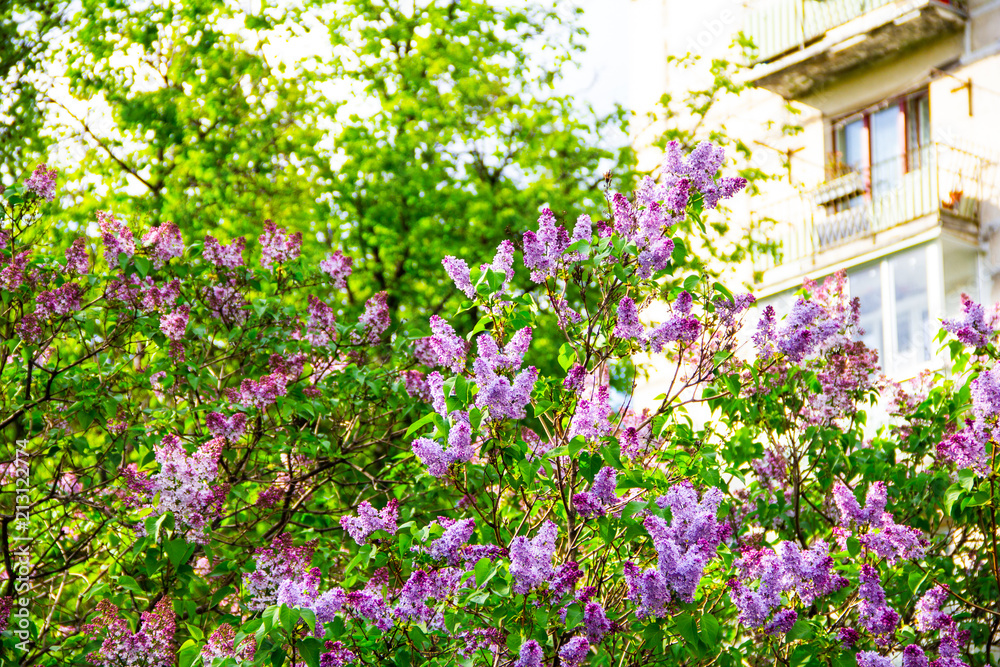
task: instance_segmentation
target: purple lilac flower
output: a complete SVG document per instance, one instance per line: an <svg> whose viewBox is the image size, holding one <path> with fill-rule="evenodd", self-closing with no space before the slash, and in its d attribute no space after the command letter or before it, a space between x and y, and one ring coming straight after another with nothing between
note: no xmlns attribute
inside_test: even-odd
<svg viewBox="0 0 1000 667"><path fill-rule="evenodd" d="M420 438L414 441L412 445L413 452L424 465L428 467L428 471L432 476L439 477L446 475L450 466L454 464L462 464L472 459L476 453L472 439L471 426L468 413L463 411L453 411L450 416L452 423L448 437L448 450L431 438Z"/></svg>
<svg viewBox="0 0 1000 667"><path fill-rule="evenodd" d="M391 498L383 510L376 510L369 502L364 501L358 506L357 517L343 515L340 520L341 525L355 541L359 545L367 544L367 538L378 529L384 531L391 535L395 534L397 529L398 511L398 501Z"/></svg>
<svg viewBox="0 0 1000 667"><path fill-rule="evenodd" d="M656 326L648 335L649 348L655 353L662 353L664 348L670 343L679 342L689 343L695 341L702 331L702 323L694 317L674 317Z"/></svg>
<svg viewBox="0 0 1000 667"><path fill-rule="evenodd" d="M589 643L595 645L600 643L605 635L612 630L612 622L608 619L602 606L595 602L587 602L584 608L583 620L586 633Z"/></svg>
<svg viewBox="0 0 1000 667"><path fill-rule="evenodd" d="M245 297L238 291L234 280L220 285L206 286L203 290L202 295L212 316L229 326L237 326L246 322L249 316L249 304Z"/></svg>
<svg viewBox="0 0 1000 667"><path fill-rule="evenodd" d="M489 269L503 276L504 277L500 286L494 293L504 293L510 280L513 278L513 261L514 245L508 240L504 240L498 246L493 261L489 264L484 264L480 267L482 272L486 273Z"/></svg>
<svg viewBox="0 0 1000 667"><path fill-rule="evenodd" d="M639 320L638 310L633 300L628 297L624 297L619 301L617 313L617 321L613 333L614 337L625 339L637 339L642 340L644 331L643 326Z"/></svg>
<svg viewBox="0 0 1000 667"><path fill-rule="evenodd" d="M479 356L473 361L474 379L478 388L476 399L477 407L488 409L490 419L495 421L503 418L520 419L525 416L525 407L530 401L530 395L538 376L538 369L532 366L519 372L523 357L531 337L530 327L516 333L501 352L496 342L490 334L481 334L477 339ZM517 372L513 382L497 372Z"/></svg>
<svg viewBox="0 0 1000 667"><path fill-rule="evenodd" d="M394 624L390 610L382 594L371 588L367 588L362 591L352 591L347 594L346 605L355 617L363 618L371 622L375 627L384 632L392 628Z"/></svg>
<svg viewBox="0 0 1000 667"><path fill-rule="evenodd" d="M549 580L549 588L548 593L555 600L561 599L565 594L573 591L578 581L583 577L583 573L575 561L570 561L555 568L552 575Z"/></svg>
<svg viewBox="0 0 1000 667"><path fill-rule="evenodd" d="M528 231L523 234L524 255L523 259L525 267L531 271L530 277L533 282L542 283L549 277L555 277L567 248L570 244L570 240L564 228L555 224L555 214L547 207L542 210L538 223L538 232ZM583 225L579 220L574 233L574 241L577 233L589 239L589 217Z"/></svg>
<svg viewBox="0 0 1000 667"><path fill-rule="evenodd" d="M334 287L341 289L345 288L347 284L347 278L352 274L353 258L346 257L339 251L329 254L318 264L321 271L331 278Z"/></svg>
<svg viewBox="0 0 1000 667"><path fill-rule="evenodd" d="M256 640L254 635L247 637L237 646L235 642L236 631L231 624L221 624L212 634L206 642L201 653L203 664L210 667L216 659L236 658L237 663L244 661L252 661L256 646Z"/></svg>
<svg viewBox="0 0 1000 667"><path fill-rule="evenodd" d="M542 648L536 640L527 640L520 648L518 658L513 667L542 667L542 662L544 655Z"/></svg>
<svg viewBox="0 0 1000 667"><path fill-rule="evenodd" d="M212 264L218 268L228 268L232 269L244 265L243 253L246 243L246 239L242 237L237 238L227 246L222 244L209 234L205 240L203 248L203 257Z"/></svg>
<svg viewBox="0 0 1000 667"><path fill-rule="evenodd" d="M10 614L13 606L13 597L9 596L0 596L0 633L6 630L8 626Z"/></svg>
<svg viewBox="0 0 1000 667"><path fill-rule="evenodd" d="M586 638L581 636L572 637L560 650L559 655L563 663L569 667L577 667L583 663L586 659L590 648L590 645Z"/></svg>
<svg viewBox="0 0 1000 667"><path fill-rule="evenodd" d="M80 299L83 294L82 288L75 283L66 283L60 287L39 293L36 297L36 305L35 316L43 320L68 315L80 309Z"/></svg>
<svg viewBox="0 0 1000 667"><path fill-rule="evenodd" d="M435 371L426 375L426 380L428 391L430 395L433 409L447 420L448 415L445 392L444 394L444 378L439 372Z"/></svg>
<svg viewBox="0 0 1000 667"><path fill-rule="evenodd" d="M995 332L993 328L986 320L983 306L971 300L964 292L961 297L964 316L960 318L952 318L943 320L942 325L946 330L954 334L964 344L973 348L980 348L986 346Z"/></svg>
<svg viewBox="0 0 1000 667"><path fill-rule="evenodd" d="M430 325L433 335L428 339L430 346L437 355L437 363L456 373L461 373L465 367L468 350L466 342L458 336L448 322L435 315L430 317Z"/></svg>
<svg viewBox="0 0 1000 667"><path fill-rule="evenodd" d="M920 531L896 524L891 514L884 511L887 500L887 491L884 482L874 482L867 493L865 508L861 507L850 489L838 481L833 488L834 499L841 516L841 526L846 529L853 520L859 528L867 527L867 532L859 537L860 542L891 564L900 559L920 558L924 552Z"/></svg>
<svg viewBox="0 0 1000 667"><path fill-rule="evenodd" d="M438 523L445 528L443 535L432 542L426 550L427 554L436 559L444 560L450 565L454 566L459 564L463 558L462 547L469 541L475 529L475 520L472 518L454 521L443 517L438 517Z"/></svg>
<svg viewBox="0 0 1000 667"><path fill-rule="evenodd" d="M506 652L506 634L498 628L473 628L473 629L460 631L458 635L459 639L463 640L464 644L456 653L463 658L471 658L481 651L493 656L499 656Z"/></svg>
<svg viewBox="0 0 1000 667"><path fill-rule="evenodd" d="M861 601L859 605L859 621L868 631L877 636L876 641L879 645L887 645L891 642L899 621L899 614L887 604L885 593L881 585L878 571L872 566L867 564L861 567L859 594Z"/></svg>
<svg viewBox="0 0 1000 667"><path fill-rule="evenodd" d="M551 521L545 521L534 538L530 539L523 536L514 537L510 545L510 573L515 579L514 592L526 596L532 589L549 580L553 574L552 559L559 528Z"/></svg>
<svg viewBox="0 0 1000 667"><path fill-rule="evenodd" d="M56 179L57 171L54 169L47 169L47 165L43 163L36 167L31 176L25 179L24 184L27 190L33 193L44 200L51 202L55 196Z"/></svg>
<svg viewBox="0 0 1000 667"><path fill-rule="evenodd" d="M341 641L325 641L324 647L326 651L320 655L320 667L342 667L355 661L357 656L351 651L346 648Z"/></svg>
<svg viewBox="0 0 1000 667"><path fill-rule="evenodd" d="M890 659L872 651L857 652L856 658L858 667L893 667L892 663Z"/></svg>
<svg viewBox="0 0 1000 667"><path fill-rule="evenodd" d="M397 603L392 612L395 618L417 623L424 623L432 627L444 628L444 618L443 611L436 610L428 604L429 599L440 602L453 594L462 572L453 568L446 568L441 570L428 571L420 570L415 571L400 590Z"/></svg>
<svg viewBox="0 0 1000 667"><path fill-rule="evenodd" d="M142 236L142 243L150 249L155 268L161 268L171 259L182 256L184 251L184 245L179 228L173 222L166 222L153 228Z"/></svg>
<svg viewBox="0 0 1000 667"><path fill-rule="evenodd" d="M359 323L363 326L361 335L354 334L352 338L355 343L362 342L372 345L377 344L390 323L389 309L387 303L387 292L383 291L375 294L366 301L364 313L359 318Z"/></svg>
<svg viewBox="0 0 1000 667"><path fill-rule="evenodd" d="M671 486L666 495L657 499L657 505L663 508L669 506L673 515L670 526L659 516L651 515L644 520L644 525L651 536L658 554L658 568L667 584L684 601L691 602L705 566L714 555L725 534L724 529L716 520L715 514L723 498L722 492L715 488L709 489L699 502L697 491L686 482Z"/></svg>
<svg viewBox="0 0 1000 667"><path fill-rule="evenodd" d="M26 271L31 250L25 250L25 251L15 254L7 265L0 269L0 289L4 289L8 291L13 291L29 280ZM0 256L0 262L4 261L4 257Z"/></svg>
<svg viewBox="0 0 1000 667"><path fill-rule="evenodd" d="M938 443L936 450L938 457L944 462L954 464L957 469L971 469L981 475L985 476L989 474L990 467L984 442L982 442L973 428L966 428L949 436Z"/></svg>
<svg viewBox="0 0 1000 667"><path fill-rule="evenodd" d="M609 387L601 386L596 389L596 396L588 400L579 400L570 424L569 437L583 436L586 440L597 440L612 433L613 427L609 420L613 412L609 402Z"/></svg>
<svg viewBox="0 0 1000 667"><path fill-rule="evenodd" d="M299 232L289 235L286 230L278 228L271 220L265 220L264 231L258 238L262 251L261 266L267 268L293 260L300 256L301 249L302 234Z"/></svg>
<svg viewBox="0 0 1000 667"><path fill-rule="evenodd" d="M838 630L838 639L841 643L842 647L846 649L852 649L860 637L860 633L853 628L847 627L843 627Z"/></svg>
<svg viewBox="0 0 1000 667"><path fill-rule="evenodd" d="M65 250L65 256L66 260L65 269L65 273L75 273L81 275L88 274L90 266L89 257L86 248L85 239L81 237L74 240L71 246Z"/></svg>
<svg viewBox="0 0 1000 667"><path fill-rule="evenodd" d="M776 613L769 622L765 625L764 630L765 634L774 635L786 634L791 630L798 618L797 612L791 609L783 609Z"/></svg>
<svg viewBox="0 0 1000 667"><path fill-rule="evenodd" d="M122 665L146 665L150 667L169 667L175 664L174 637L176 629L176 620L170 599L165 597L158 601L152 612L142 612L140 629L134 632L129 629L128 624L119 614L119 608L106 599L99 602L97 608L98 615L83 628L83 634L102 641L100 648L86 657L90 662L107 667Z"/></svg>
<svg viewBox="0 0 1000 667"><path fill-rule="evenodd" d="M575 393L579 393L583 388L587 373L585 367L580 364L575 364L569 371L563 383L564 388Z"/></svg>
<svg viewBox="0 0 1000 667"><path fill-rule="evenodd" d="M119 221L110 213L98 211L96 215L102 232L102 239L105 249L104 257L109 266L114 268L119 266L118 258L120 254L125 254L129 259L136 253L135 241L131 230L123 223Z"/></svg>
<svg viewBox="0 0 1000 667"><path fill-rule="evenodd" d="M286 580L301 580L307 573L312 556L312 549L310 545L298 547L294 546L291 536L284 532L274 539L269 547L260 547L254 551L255 571L243 575L243 592L251 598L248 606L251 610L260 611L276 603L278 588Z"/></svg>
<svg viewBox="0 0 1000 667"><path fill-rule="evenodd" d="M636 617L641 620L648 617L661 617L667 613L667 608L672 598L666 582L662 574L656 569L640 570L633 562L627 561L624 566L624 574L629 591L627 598L637 606Z"/></svg>
<svg viewBox="0 0 1000 667"><path fill-rule="evenodd" d="M904 648L902 659L902 667L928 667L929 662L922 648L915 644L910 644Z"/></svg>
<svg viewBox="0 0 1000 667"><path fill-rule="evenodd" d="M756 298L750 293L734 295L734 299L716 299L713 303L722 324L728 327L732 327L737 325L737 317L756 302Z"/></svg>
<svg viewBox="0 0 1000 667"><path fill-rule="evenodd" d="M476 299L476 291L471 282L470 274L470 270L467 264L464 260L451 256L447 256L441 261L448 276L453 280L457 288L462 292L470 299Z"/></svg>
<svg viewBox="0 0 1000 667"><path fill-rule="evenodd" d="M317 347L326 345L337 336L336 319L333 308L328 305L314 295L308 295L308 310L309 316L307 321L305 339L312 345Z"/></svg>
<svg viewBox="0 0 1000 667"><path fill-rule="evenodd" d="M285 375L277 372L262 376L258 381L247 378L242 381L238 389L232 392L230 398L235 404L263 409L276 402L278 397L286 395L288 381Z"/></svg>
<svg viewBox="0 0 1000 667"><path fill-rule="evenodd" d="M239 439L245 431L247 420L246 414L242 413L236 413L227 418L223 414L216 412L210 412L206 417L206 426L215 438L224 438L230 441L234 441Z"/></svg>
<svg viewBox="0 0 1000 667"><path fill-rule="evenodd" d="M938 585L927 591L917 603L915 618L918 629L923 632L950 628L953 624L952 616L939 609L947 599L950 591L944 586Z"/></svg>
<svg viewBox="0 0 1000 667"><path fill-rule="evenodd" d="M190 306L182 305L172 312L161 315L160 320L160 330L169 340L178 341L184 338L190 314Z"/></svg>
<svg viewBox="0 0 1000 667"><path fill-rule="evenodd" d="M585 519L594 516L604 516L606 512L606 506L614 504L618 500L615 491L617 473L613 468L605 466L601 469L595 477L591 490L574 495L572 499L574 507L581 517Z"/></svg>

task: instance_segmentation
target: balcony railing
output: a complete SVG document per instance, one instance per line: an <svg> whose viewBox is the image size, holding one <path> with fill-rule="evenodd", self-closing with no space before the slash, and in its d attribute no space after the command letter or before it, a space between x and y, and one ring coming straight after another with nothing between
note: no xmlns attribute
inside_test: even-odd
<svg viewBox="0 0 1000 667"><path fill-rule="evenodd" d="M958 148L937 144L930 144L907 154L831 179L814 189L791 198L765 204L753 214L754 221L767 231L769 239L780 242L782 259L761 258L755 263L758 270L766 270L779 265L788 265L808 259L816 261L825 253L860 239L869 238L929 215L948 216L957 222L978 225L981 203L994 197L992 186L996 171L996 162Z"/></svg>
<svg viewBox="0 0 1000 667"><path fill-rule="evenodd" d="M746 31L759 49L755 62L768 62L780 55L793 50L803 48L830 30L847 23L856 18L886 5L892 4L898 0L775 0L751 11L747 18ZM947 0L943 0L943 4L952 4Z"/></svg>

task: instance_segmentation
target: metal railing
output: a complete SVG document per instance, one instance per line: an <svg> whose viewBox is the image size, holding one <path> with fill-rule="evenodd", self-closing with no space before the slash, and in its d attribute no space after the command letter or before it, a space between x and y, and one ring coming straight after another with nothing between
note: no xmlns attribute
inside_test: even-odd
<svg viewBox="0 0 1000 667"><path fill-rule="evenodd" d="M758 53L754 62L766 62L786 52L804 47L830 30L883 6L891 4L897 0L775 0L752 10L747 17L746 32L758 48Z"/></svg>
<svg viewBox="0 0 1000 667"><path fill-rule="evenodd" d="M788 199L765 203L751 215L756 226L767 231L768 238L781 244L780 261L768 256L755 260L755 269L762 270L812 257L859 239L866 238L931 214L943 215L978 224L981 204L993 197L992 183L996 172L995 162L962 149L940 144L929 144L907 154L830 179L816 188Z"/></svg>

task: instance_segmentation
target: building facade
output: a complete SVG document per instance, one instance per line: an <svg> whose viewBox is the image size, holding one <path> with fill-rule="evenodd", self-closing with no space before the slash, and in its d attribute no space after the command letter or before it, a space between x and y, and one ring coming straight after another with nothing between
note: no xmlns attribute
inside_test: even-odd
<svg viewBox="0 0 1000 667"><path fill-rule="evenodd" d="M819 279L836 271L846 271L852 296L860 296L866 343L878 350L887 373L901 379L938 365L933 338L942 319L959 313L961 294L992 303L1000 299L1000 213L997 160L1000 155L1000 0L704 0L695 6L676 0L638 0L633 16L648 12L663 29L663 41L635 48L634 71L642 71L642 58L694 52L707 62L714 57L735 57L727 47L740 30L757 46L745 75L754 88L719 104L710 119L752 147L760 167L785 174L734 211L736 225L748 226L763 240L780 241L779 253L756 261L756 293L782 311L791 306L792 295L806 277ZM694 69L663 73L663 90L677 94L698 84L704 73ZM633 100L641 108L648 100Z"/></svg>

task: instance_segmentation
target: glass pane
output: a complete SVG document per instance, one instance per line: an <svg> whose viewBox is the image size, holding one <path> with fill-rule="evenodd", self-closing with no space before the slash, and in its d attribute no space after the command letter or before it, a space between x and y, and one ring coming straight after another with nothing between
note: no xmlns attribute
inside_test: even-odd
<svg viewBox="0 0 1000 667"><path fill-rule="evenodd" d="M851 297L860 299L860 312L859 323L864 333L859 339L864 342L866 346L879 352L879 361L884 367L882 311L882 302L880 269L878 265L852 271L849 275L849 286Z"/></svg>
<svg viewBox="0 0 1000 667"><path fill-rule="evenodd" d="M858 119L846 124L838 130L838 139L841 164L841 169L860 170L863 165L863 119Z"/></svg>
<svg viewBox="0 0 1000 667"><path fill-rule="evenodd" d="M895 332L893 350L893 366L896 371L909 368L930 359L930 343L927 284L926 251L922 248L901 254L890 259L889 263L894 295L894 320Z"/></svg>
<svg viewBox="0 0 1000 667"><path fill-rule="evenodd" d="M926 94L911 98L907 101L906 114L907 137L909 156L909 167L911 171L925 166L928 162L927 152L930 142L929 99Z"/></svg>
<svg viewBox="0 0 1000 667"><path fill-rule="evenodd" d="M885 193L898 185L902 175L902 148L900 144L900 114L898 106L892 106L870 115L872 181L872 191L873 197Z"/></svg>

